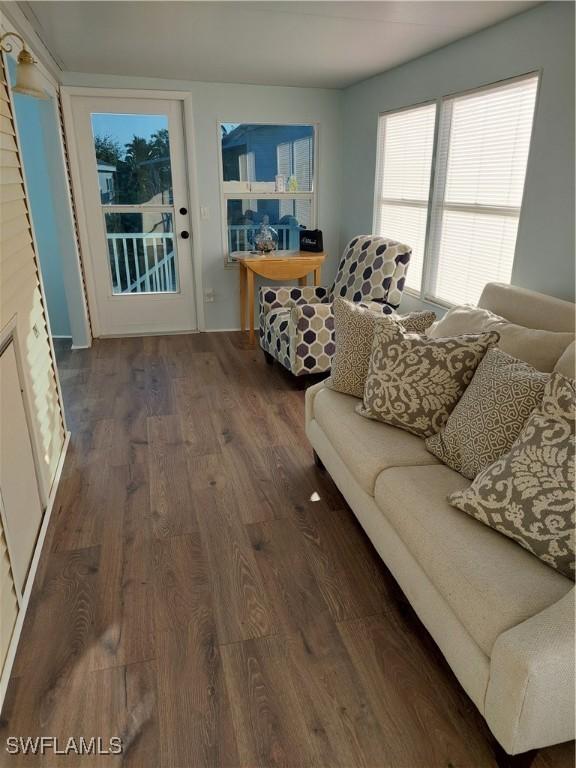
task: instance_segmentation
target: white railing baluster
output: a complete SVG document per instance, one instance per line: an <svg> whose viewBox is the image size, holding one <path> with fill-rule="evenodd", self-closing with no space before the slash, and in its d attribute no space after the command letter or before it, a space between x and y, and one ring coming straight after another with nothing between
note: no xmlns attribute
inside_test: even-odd
<svg viewBox="0 0 576 768"><path fill-rule="evenodd" d="M152 241L153 248L154 262L154 273L153 271L154 290L157 291L158 289L158 274L157 270L158 264L157 241L155 237Z"/></svg>
<svg viewBox="0 0 576 768"><path fill-rule="evenodd" d="M114 263L114 268L115 274L113 278L113 283L115 283L117 288L119 292L122 292L122 288L120 280L119 267L117 248L117 244L115 239L113 239L112 244Z"/></svg>
<svg viewBox="0 0 576 768"><path fill-rule="evenodd" d="M136 276L136 280L137 292L140 292L140 272L139 255L137 251L134 254L134 260ZM123 239L124 248L127 249L127 240Z"/></svg>
<svg viewBox="0 0 576 768"><path fill-rule="evenodd" d="M165 281L166 290L172 290L172 285L169 270L169 262L168 255L165 255L163 262L164 281Z"/></svg>
<svg viewBox="0 0 576 768"><path fill-rule="evenodd" d="M129 262L126 248L124 251L124 261L126 281L126 291L128 291L131 284L131 276Z"/></svg>

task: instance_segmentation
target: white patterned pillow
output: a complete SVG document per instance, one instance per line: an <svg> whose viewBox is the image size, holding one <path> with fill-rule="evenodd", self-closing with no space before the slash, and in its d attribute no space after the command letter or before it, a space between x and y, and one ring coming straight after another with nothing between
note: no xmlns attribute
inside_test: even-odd
<svg viewBox="0 0 576 768"><path fill-rule="evenodd" d="M526 363L512 357L498 348L493 348L488 351L478 367L470 384L455 407L443 429L426 440L426 448L444 463L472 480L481 471L508 451L532 412L540 403L549 374L542 373Z"/></svg>
<svg viewBox="0 0 576 768"><path fill-rule="evenodd" d="M498 341L499 336L496 332L449 338L431 339L423 335L405 333L396 321L386 317L376 319L372 352L364 391L363 404L356 409L360 415L381 421L406 430L423 438L435 434L443 427L453 409L471 380L478 365L488 349Z"/></svg>
<svg viewBox="0 0 576 768"><path fill-rule="evenodd" d="M388 306L373 302L356 304L337 296L333 303L335 338L336 347L331 366L331 374L327 384L331 389L360 398L363 397L366 378L368 372L374 335L374 327L376 320L384 315L394 318L406 331L422 333L433 323L436 317L435 313L430 311L415 312L404 315L397 315Z"/></svg>
<svg viewBox="0 0 576 768"><path fill-rule="evenodd" d="M448 499L451 504L515 541L549 565L573 580L575 576L575 504L574 481L576 398L576 382L554 372L546 385L541 405L534 410L509 452L479 474L468 489L451 494Z"/></svg>

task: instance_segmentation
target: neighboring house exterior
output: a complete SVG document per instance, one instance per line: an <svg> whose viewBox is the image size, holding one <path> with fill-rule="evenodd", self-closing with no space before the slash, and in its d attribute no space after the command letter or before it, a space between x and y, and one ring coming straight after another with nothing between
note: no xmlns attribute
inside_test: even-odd
<svg viewBox="0 0 576 768"><path fill-rule="evenodd" d="M97 166L100 194L102 203L113 203L115 195L115 182L116 166L114 165L98 161Z"/></svg>

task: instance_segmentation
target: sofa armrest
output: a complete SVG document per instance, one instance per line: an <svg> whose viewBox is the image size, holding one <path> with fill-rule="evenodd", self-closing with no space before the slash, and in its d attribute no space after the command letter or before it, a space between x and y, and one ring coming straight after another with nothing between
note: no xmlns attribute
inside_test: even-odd
<svg viewBox="0 0 576 768"><path fill-rule="evenodd" d="M494 735L510 755L574 739L575 704L574 700L575 652L575 590L571 589L564 597L535 616L505 632L497 639L492 651L489 683L486 695L484 715Z"/></svg>
<svg viewBox="0 0 576 768"><path fill-rule="evenodd" d="M334 335L334 320L332 304L318 303L292 307L290 314L290 333L291 341L290 345L291 369L293 374L324 373L330 369L331 360L335 350Z"/></svg>
<svg viewBox="0 0 576 768"><path fill-rule="evenodd" d="M305 394L305 426L306 430L314 418L314 401L317 394L323 389L329 385L329 379L325 379L307 387Z"/></svg>

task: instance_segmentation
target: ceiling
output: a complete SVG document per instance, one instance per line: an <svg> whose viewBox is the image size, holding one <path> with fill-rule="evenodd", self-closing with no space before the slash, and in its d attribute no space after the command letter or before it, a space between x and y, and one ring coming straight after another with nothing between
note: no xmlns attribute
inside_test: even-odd
<svg viewBox="0 0 576 768"><path fill-rule="evenodd" d="M20 2L19 6L63 70L69 71L189 80L314 87L342 88L424 54L534 6L538 2L475 0L409 2L303 2L299 0L268 2L187 2L155 1L125 2L121 0L98 2L69 0L58 2L44 1L40 2Z"/></svg>

